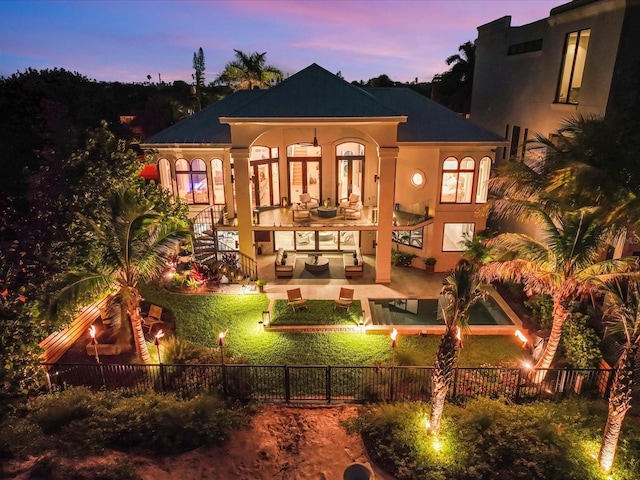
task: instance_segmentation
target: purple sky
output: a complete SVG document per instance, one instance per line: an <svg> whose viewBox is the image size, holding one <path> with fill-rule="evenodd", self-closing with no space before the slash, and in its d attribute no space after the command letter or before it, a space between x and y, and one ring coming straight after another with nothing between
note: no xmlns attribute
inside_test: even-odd
<svg viewBox="0 0 640 480"><path fill-rule="evenodd" d="M30 67L39 69L59 67L78 72L92 79L108 81L143 82L149 74L157 82L159 73L165 82L177 80L191 81L193 53L201 46L205 52L205 83L212 81L234 55L233 48L246 52L267 52L267 63L277 67L287 74L292 74L314 62L334 73L340 70L347 81L364 80L384 74L397 81L430 81L433 75L448 70L444 59L457 52L459 45L476 37L478 26L508 15L512 16L512 26L519 26L547 17L550 10L569 0L307 0L238 0L234 1L212 0L187 1L163 0L78 0L64 1L0 0L0 76L7 76Z"/></svg>

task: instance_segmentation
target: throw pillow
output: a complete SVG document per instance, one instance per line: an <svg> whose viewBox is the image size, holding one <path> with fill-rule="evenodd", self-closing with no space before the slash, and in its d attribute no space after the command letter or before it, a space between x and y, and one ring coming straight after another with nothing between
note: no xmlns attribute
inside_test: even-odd
<svg viewBox="0 0 640 480"><path fill-rule="evenodd" d="M281 265L286 265L286 260L284 257L281 261Z"/></svg>
<svg viewBox="0 0 640 480"><path fill-rule="evenodd" d="M355 265L357 266L359 262L357 258L354 258L354 265Z"/></svg>

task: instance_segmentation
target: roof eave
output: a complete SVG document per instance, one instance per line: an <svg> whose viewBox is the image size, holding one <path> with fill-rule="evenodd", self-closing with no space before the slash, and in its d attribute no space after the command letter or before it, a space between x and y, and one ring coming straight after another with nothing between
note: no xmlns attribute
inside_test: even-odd
<svg viewBox="0 0 640 480"><path fill-rule="evenodd" d="M340 124L386 123L407 123L407 116L401 116L363 117L270 117L219 117L220 124L239 124L243 123L258 124L280 125L293 124L310 124L312 125L333 123Z"/></svg>

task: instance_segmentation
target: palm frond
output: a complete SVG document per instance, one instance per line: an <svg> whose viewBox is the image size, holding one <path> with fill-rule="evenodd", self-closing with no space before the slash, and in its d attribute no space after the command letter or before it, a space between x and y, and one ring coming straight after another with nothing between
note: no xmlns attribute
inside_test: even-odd
<svg viewBox="0 0 640 480"><path fill-rule="evenodd" d="M58 313L62 309L76 306L88 297L103 295L111 291L118 286L118 282L112 272L74 272L63 276L59 281L61 287L58 292L49 302L46 313L49 318L54 318Z"/></svg>

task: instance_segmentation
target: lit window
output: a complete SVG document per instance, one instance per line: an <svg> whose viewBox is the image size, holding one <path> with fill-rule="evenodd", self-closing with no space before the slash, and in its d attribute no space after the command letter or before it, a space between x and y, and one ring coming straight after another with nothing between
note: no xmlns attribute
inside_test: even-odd
<svg viewBox="0 0 640 480"><path fill-rule="evenodd" d="M476 203L486 203L488 194L488 184L490 176L491 164L491 158L485 157L480 160L479 166L478 183L476 197Z"/></svg>
<svg viewBox="0 0 640 480"><path fill-rule="evenodd" d="M562 67L556 100L559 103L578 104L579 93L581 88L587 52L590 36L590 29L569 33L566 39Z"/></svg>
<svg viewBox="0 0 640 480"><path fill-rule="evenodd" d="M414 186L419 187L423 185L425 180L425 176L423 172L416 170L411 176L411 182Z"/></svg>
<svg viewBox="0 0 640 480"><path fill-rule="evenodd" d="M471 203L471 194L473 186L473 180L475 165L474 159L470 157L466 157L459 161L453 157L448 157L443 164L443 170L440 203Z"/></svg>
<svg viewBox="0 0 640 480"><path fill-rule="evenodd" d="M184 201L189 204L208 204L209 201L206 168L204 161L200 159L194 159L190 165L186 159L180 159L176 161L176 181L178 189L178 196Z"/></svg>
<svg viewBox="0 0 640 480"><path fill-rule="evenodd" d="M224 174L223 165L223 161L220 159L212 159L211 162L211 168L213 184L213 190L214 204L225 204Z"/></svg>
<svg viewBox="0 0 640 480"><path fill-rule="evenodd" d="M444 252L465 251L465 242L473 239L475 227L475 223L445 223L444 226L442 251Z"/></svg>

